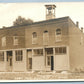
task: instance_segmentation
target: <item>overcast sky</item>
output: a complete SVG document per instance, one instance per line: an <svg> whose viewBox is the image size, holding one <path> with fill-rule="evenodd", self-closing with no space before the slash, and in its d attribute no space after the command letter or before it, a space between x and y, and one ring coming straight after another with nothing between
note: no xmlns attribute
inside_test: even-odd
<svg viewBox="0 0 84 84"><path fill-rule="evenodd" d="M25 17L26 19L29 18L33 20L34 22L39 21L46 20L45 15L46 15L45 6L43 5L49 4L53 4L51 3L0 3L0 28L3 26L11 26L13 25L13 21L19 16ZM75 24L77 20L78 22L79 20L79 25L80 27L84 27L84 2L54 2L53 5L54 3L57 7L56 8L56 18L68 16L74 21Z"/></svg>

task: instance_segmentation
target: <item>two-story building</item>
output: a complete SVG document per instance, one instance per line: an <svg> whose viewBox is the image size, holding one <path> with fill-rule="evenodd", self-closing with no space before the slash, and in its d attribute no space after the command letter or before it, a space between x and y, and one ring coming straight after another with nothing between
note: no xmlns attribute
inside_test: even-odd
<svg viewBox="0 0 84 84"><path fill-rule="evenodd" d="M83 53L84 47L84 40L83 28L79 29L78 24L79 23L75 24L74 23L69 17L55 18L55 10L56 6L54 5L45 5L46 9L46 20L44 21L36 22L29 25L18 26L5 28L0 29L0 71L5 71L20 72L34 71L70 71L78 69L83 69L84 67L84 51Z"/></svg>

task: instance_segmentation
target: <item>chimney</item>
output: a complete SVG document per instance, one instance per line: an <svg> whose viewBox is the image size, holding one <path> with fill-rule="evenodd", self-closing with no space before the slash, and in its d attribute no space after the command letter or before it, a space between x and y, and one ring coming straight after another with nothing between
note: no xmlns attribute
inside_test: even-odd
<svg viewBox="0 0 84 84"><path fill-rule="evenodd" d="M55 10L56 6L54 4L52 5L45 5L46 9L46 20L53 19L55 18Z"/></svg>
<svg viewBox="0 0 84 84"><path fill-rule="evenodd" d="M83 27L81 27L81 32L83 32Z"/></svg>
<svg viewBox="0 0 84 84"><path fill-rule="evenodd" d="M4 25L2 28L6 28Z"/></svg>
<svg viewBox="0 0 84 84"><path fill-rule="evenodd" d="M76 25L76 27L80 28L79 27L79 22L77 20Z"/></svg>

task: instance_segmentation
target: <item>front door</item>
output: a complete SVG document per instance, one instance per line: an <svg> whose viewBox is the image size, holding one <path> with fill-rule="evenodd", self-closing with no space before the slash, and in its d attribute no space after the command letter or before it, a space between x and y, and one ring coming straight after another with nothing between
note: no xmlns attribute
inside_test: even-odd
<svg viewBox="0 0 84 84"><path fill-rule="evenodd" d="M12 71L12 56L9 56L8 61L8 71Z"/></svg>
<svg viewBox="0 0 84 84"><path fill-rule="evenodd" d="M32 50L27 50L27 70L32 70Z"/></svg>
<svg viewBox="0 0 84 84"><path fill-rule="evenodd" d="M28 69L31 70L32 68L32 58L28 58Z"/></svg>
<svg viewBox="0 0 84 84"><path fill-rule="evenodd" d="M53 61L54 57L52 55L51 58L51 70L54 70L54 59Z"/></svg>
<svg viewBox="0 0 84 84"><path fill-rule="evenodd" d="M7 70L8 72L12 71L12 51L7 51Z"/></svg>

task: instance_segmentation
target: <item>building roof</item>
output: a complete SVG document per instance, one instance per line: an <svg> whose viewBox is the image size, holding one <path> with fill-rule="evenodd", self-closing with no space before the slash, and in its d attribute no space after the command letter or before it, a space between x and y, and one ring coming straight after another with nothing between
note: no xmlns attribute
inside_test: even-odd
<svg viewBox="0 0 84 84"><path fill-rule="evenodd" d="M31 23L33 24L29 24L18 26L14 26L3 28L0 29L0 30L4 29L17 28L18 28L31 25L44 24L51 22L59 21L63 20L70 19L69 16L64 17L58 18L47 20L42 21ZM73 23L74 23L74 22L73 21Z"/></svg>

